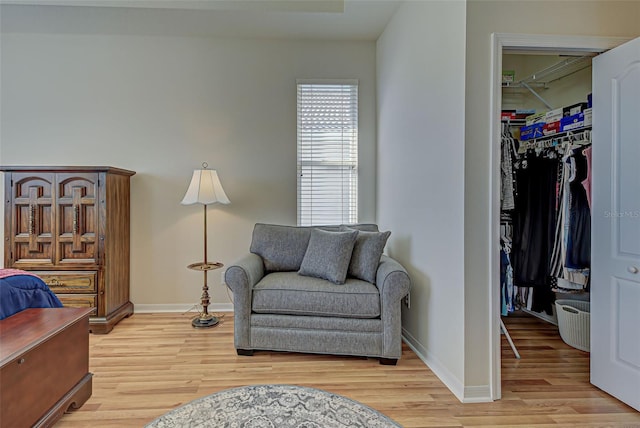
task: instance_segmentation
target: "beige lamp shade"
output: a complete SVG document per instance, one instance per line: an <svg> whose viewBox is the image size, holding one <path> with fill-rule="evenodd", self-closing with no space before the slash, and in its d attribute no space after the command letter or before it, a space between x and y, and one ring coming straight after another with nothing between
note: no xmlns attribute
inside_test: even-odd
<svg viewBox="0 0 640 428"><path fill-rule="evenodd" d="M204 169L194 170L190 184L181 203L183 205L189 205L198 203L206 205L216 203L229 204L230 202L222 187L218 176L216 170Z"/></svg>

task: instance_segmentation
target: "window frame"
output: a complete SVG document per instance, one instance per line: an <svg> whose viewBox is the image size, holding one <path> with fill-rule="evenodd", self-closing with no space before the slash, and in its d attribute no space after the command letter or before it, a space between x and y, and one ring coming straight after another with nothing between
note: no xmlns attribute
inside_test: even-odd
<svg viewBox="0 0 640 428"><path fill-rule="evenodd" d="M359 134L359 81L355 79L296 79L297 139L296 143L297 201L297 225L302 226L310 226L326 224L352 224L358 222L358 175L359 162L358 158ZM336 113L343 116L334 116L332 121L334 125L333 131L313 130L312 126L302 122L311 120L309 116L303 116L304 109L328 107L321 104L301 104L305 95L310 96L314 92L310 86L327 86L324 91L331 92L330 86L344 86L349 89L343 99L337 101L347 103L343 108L336 108ZM318 174L325 181L314 188L313 180L304 182L305 170ZM333 197L323 194L321 188L331 187ZM326 209L324 213L319 209L314 212L314 202ZM314 139L327 142L323 143L314 143ZM338 89L334 91L334 95L339 93ZM313 159L319 155L323 158Z"/></svg>

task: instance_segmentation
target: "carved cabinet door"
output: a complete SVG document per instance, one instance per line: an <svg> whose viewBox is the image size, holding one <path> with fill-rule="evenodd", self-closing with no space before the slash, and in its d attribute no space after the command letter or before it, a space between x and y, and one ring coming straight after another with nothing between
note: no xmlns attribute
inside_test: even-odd
<svg viewBox="0 0 640 428"><path fill-rule="evenodd" d="M56 180L56 224L57 242L56 259L57 265L74 264L97 264L98 253L97 238L99 234L98 225L99 216L97 200L99 192L98 173L58 173Z"/></svg>
<svg viewBox="0 0 640 428"><path fill-rule="evenodd" d="M7 188L11 193L7 198L11 197L14 201L11 205L11 221L14 226L6 237L10 240L10 258L14 260L12 266L19 268L24 265L49 267L54 265L54 208L53 201L55 197L54 192L54 174L50 173L35 174L18 172L12 174L12 186Z"/></svg>

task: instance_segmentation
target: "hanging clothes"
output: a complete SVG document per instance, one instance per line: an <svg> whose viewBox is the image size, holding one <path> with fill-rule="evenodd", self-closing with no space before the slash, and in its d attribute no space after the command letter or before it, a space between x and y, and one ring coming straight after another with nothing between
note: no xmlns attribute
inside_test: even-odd
<svg viewBox="0 0 640 428"><path fill-rule="evenodd" d="M514 311L517 306L516 291L513 280L513 269L510 256L513 231L512 222L512 212L515 206L514 168L513 163L517 156L516 142L511 133L509 123L503 124L502 124L501 152L501 250L500 254L501 266L501 314L505 316Z"/></svg>
<svg viewBox="0 0 640 428"><path fill-rule="evenodd" d="M578 147L571 151L570 159L572 160L573 169L569 185L570 194L569 213L569 233L567 243L567 253L566 266L575 269L582 269L590 267L591 239L591 216L587 194L582 182L587 179L588 168L587 164L587 160L583 153L582 147Z"/></svg>
<svg viewBox="0 0 640 428"><path fill-rule="evenodd" d="M590 274L590 256L591 242L589 195L584 183L588 180L590 189L590 161L587 157L587 153L590 153L590 147L574 146L568 148L563 159L564 176L563 185L564 193L557 227L562 229L562 234L556 234L556 238L559 242L561 250L561 263L553 263L553 276L557 278L556 290L564 292L580 292L588 290Z"/></svg>
<svg viewBox="0 0 640 428"><path fill-rule="evenodd" d="M508 128L503 125L503 129L501 143L501 211L509 211L515 209L515 200L514 195L515 191L513 182L514 178L513 159L516 153L514 153L515 140L512 136Z"/></svg>
<svg viewBox="0 0 640 428"><path fill-rule="evenodd" d="M587 165L587 173L586 177L582 182L582 184L585 189L588 205L591 210L591 192L592 164L592 149L590 145L589 147L585 148L582 152L586 159Z"/></svg>
<svg viewBox="0 0 640 428"><path fill-rule="evenodd" d="M570 168L567 162L565 162L566 158L563 157L561 162L558 165L558 171L556 191L556 224L554 242L550 264L550 277L557 278L561 276L566 257L566 234L565 223L567 207L567 189L568 183L567 178L570 174Z"/></svg>
<svg viewBox="0 0 640 428"><path fill-rule="evenodd" d="M519 143L511 137L508 127L503 126L501 162L501 311L503 315L520 308L552 315L555 292L572 293L581 293L589 290L590 272L590 243L591 163L591 130ZM507 240L502 232L504 224L513 228ZM520 156L516 144L522 148L526 154Z"/></svg>
<svg viewBox="0 0 640 428"><path fill-rule="evenodd" d="M506 236L502 239L501 246L501 315L505 316L514 311L516 307L515 293L513 279L513 270L510 259L511 243Z"/></svg>
<svg viewBox="0 0 640 428"><path fill-rule="evenodd" d="M519 287L533 287L531 310L539 312L553 313L552 307L555 297L549 282L551 256L555 240L557 212L557 197L559 158L555 157L539 156L531 152L521 162L521 168L516 172L517 190L514 214L514 231L512 255L514 274L514 283Z"/></svg>

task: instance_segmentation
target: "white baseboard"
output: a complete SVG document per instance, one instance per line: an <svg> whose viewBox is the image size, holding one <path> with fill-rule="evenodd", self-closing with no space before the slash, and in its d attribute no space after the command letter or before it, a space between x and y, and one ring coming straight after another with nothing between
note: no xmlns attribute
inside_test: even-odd
<svg viewBox="0 0 640 428"><path fill-rule="evenodd" d="M464 397L462 401L464 403L481 403L492 402L490 387L489 385L483 385L479 386L466 386L464 389Z"/></svg>
<svg viewBox="0 0 640 428"><path fill-rule="evenodd" d="M403 328L403 339L416 354L447 387L461 402L463 402L464 392L464 384L455 376L435 357L428 352L407 330Z"/></svg>
<svg viewBox="0 0 640 428"><path fill-rule="evenodd" d="M469 403L492 402L489 385L465 387L463 382L454 375L434 356L430 353L408 332L403 327L402 332L404 341L458 399L461 403Z"/></svg>
<svg viewBox="0 0 640 428"><path fill-rule="evenodd" d="M134 313L185 313L191 311L195 313L199 310L192 304L134 304ZM213 313L218 312L233 312L233 304L228 303L209 304L208 310Z"/></svg>

